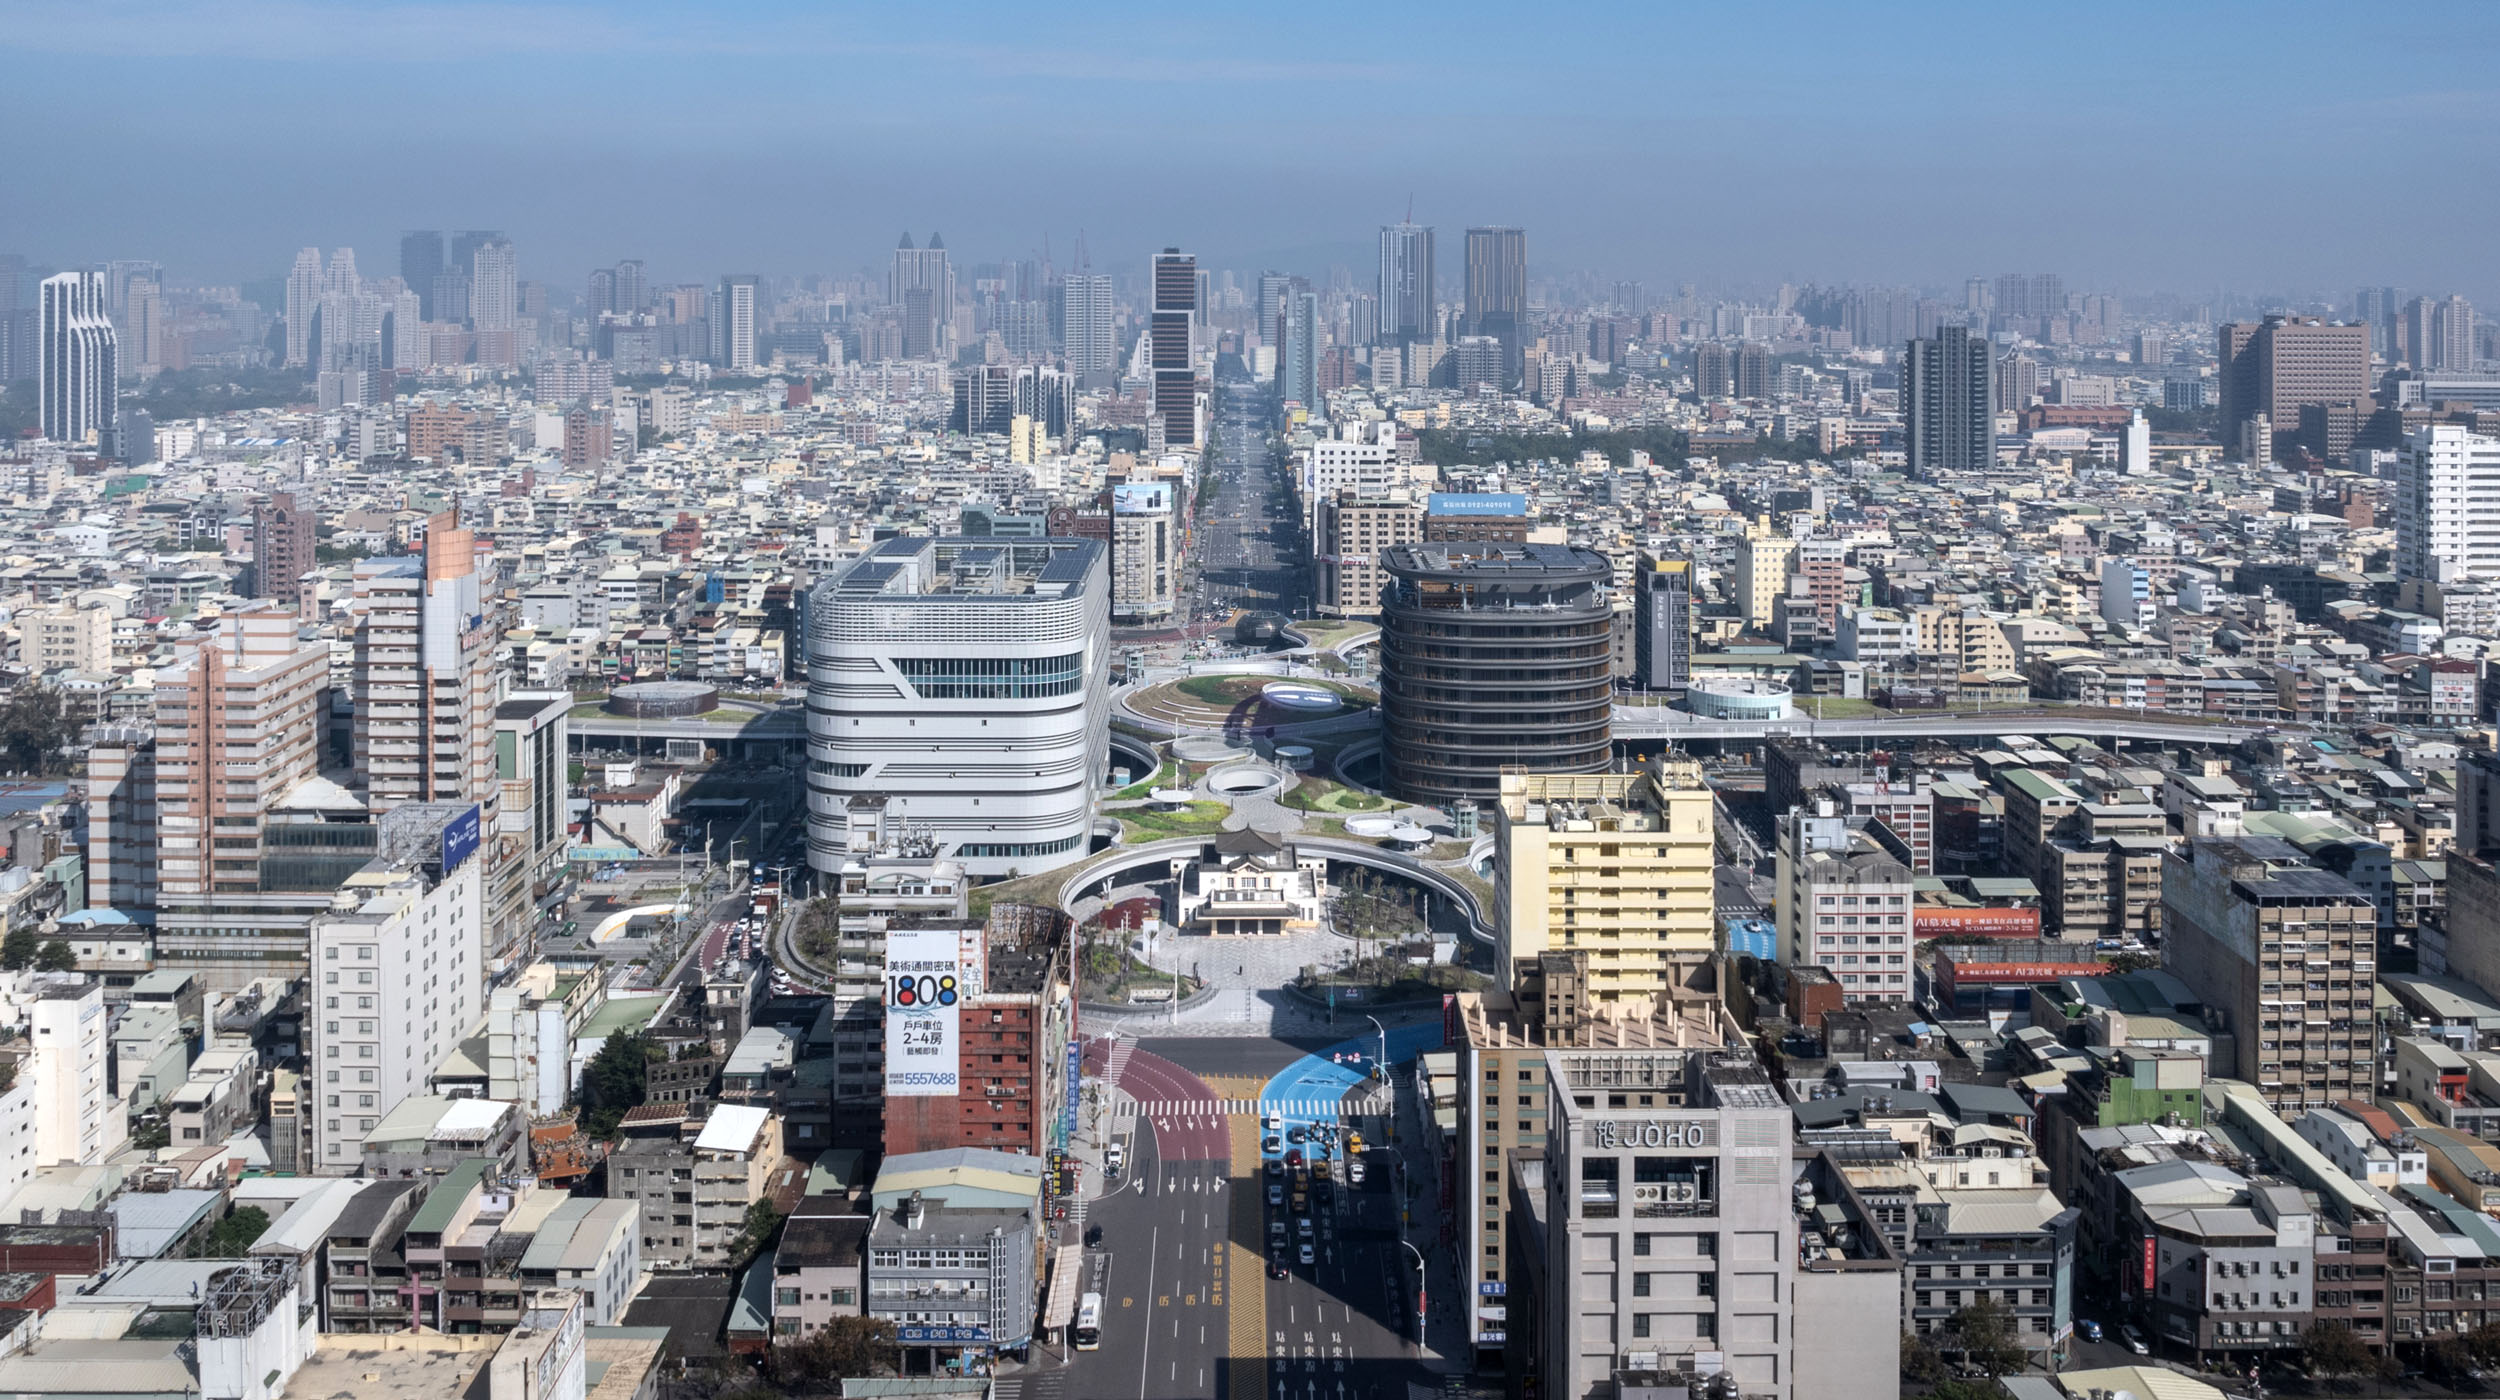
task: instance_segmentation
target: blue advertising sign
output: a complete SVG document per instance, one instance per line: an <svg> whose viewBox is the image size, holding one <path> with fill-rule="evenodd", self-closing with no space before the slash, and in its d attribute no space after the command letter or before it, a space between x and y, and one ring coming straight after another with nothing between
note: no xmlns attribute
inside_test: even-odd
<svg viewBox="0 0 2500 1400"><path fill-rule="evenodd" d="M473 805L444 826L441 837L441 866L446 877L478 849L481 838L481 822L480 809Z"/></svg>
<svg viewBox="0 0 2500 1400"><path fill-rule="evenodd" d="M1427 495L1426 510L1427 515L1452 516L1516 517L1526 515L1527 501L1523 493L1431 493Z"/></svg>
<svg viewBox="0 0 2500 1400"><path fill-rule="evenodd" d="M897 1341L903 1343L930 1344L965 1343L985 1344L990 1340L988 1328L975 1325L950 1326L906 1325L897 1328Z"/></svg>

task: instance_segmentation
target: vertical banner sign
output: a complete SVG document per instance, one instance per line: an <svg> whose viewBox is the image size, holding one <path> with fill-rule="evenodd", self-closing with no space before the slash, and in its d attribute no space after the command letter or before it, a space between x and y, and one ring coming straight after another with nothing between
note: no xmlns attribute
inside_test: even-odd
<svg viewBox="0 0 2500 1400"><path fill-rule="evenodd" d="M2148 1236L2143 1242L2142 1277L2143 1292L2149 1297L2156 1289L2156 1243L2154 1238Z"/></svg>
<svg viewBox="0 0 2500 1400"><path fill-rule="evenodd" d="M1066 1052L1066 1089L1064 1119L1064 1137L1072 1144L1077 1136L1080 1099L1082 1050L1081 1042L1071 1039Z"/></svg>
<svg viewBox="0 0 2500 1400"><path fill-rule="evenodd" d="M884 985L885 1092L888 1097L952 1097L959 1093L959 1012L964 993L959 966L961 947L953 930L895 930L888 933Z"/></svg>

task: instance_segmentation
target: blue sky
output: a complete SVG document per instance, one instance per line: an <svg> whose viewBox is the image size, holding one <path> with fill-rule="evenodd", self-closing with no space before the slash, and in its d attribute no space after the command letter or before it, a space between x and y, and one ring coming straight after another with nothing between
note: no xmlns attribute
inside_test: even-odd
<svg viewBox="0 0 2500 1400"><path fill-rule="evenodd" d="M1525 224L1536 268L1740 288L1784 279L1935 284L2016 268L2063 271L2072 287L2334 291L2369 281L2488 294L2500 189L2494 122L2500 4L2420 3L2395 14L2317 4L1500 4L1012 5L321 3L316 0L0 0L0 180L0 248L59 263L148 255L204 280L273 275L301 244L354 244L368 269L390 271L402 227L504 227L528 275L571 289L592 263L642 255L660 280L864 268L903 230L941 229L964 261L1068 251L1080 227L1102 266L1177 243L1221 266L1358 259L1373 227L1406 209L1450 232L1475 221Z"/></svg>

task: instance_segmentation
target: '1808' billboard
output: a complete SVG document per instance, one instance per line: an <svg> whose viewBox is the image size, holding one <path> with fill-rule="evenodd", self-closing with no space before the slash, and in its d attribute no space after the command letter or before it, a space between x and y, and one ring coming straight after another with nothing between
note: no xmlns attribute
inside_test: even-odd
<svg viewBox="0 0 2500 1400"><path fill-rule="evenodd" d="M961 971L962 942L954 930L895 930L888 933L884 983L884 1020L885 1093L889 1097L947 1097L959 1093L959 1012L966 988Z"/></svg>

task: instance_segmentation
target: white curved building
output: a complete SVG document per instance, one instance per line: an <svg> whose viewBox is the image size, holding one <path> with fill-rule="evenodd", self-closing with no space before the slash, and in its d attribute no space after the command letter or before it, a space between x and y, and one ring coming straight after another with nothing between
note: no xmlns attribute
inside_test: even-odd
<svg viewBox="0 0 2500 1400"><path fill-rule="evenodd" d="M977 878L1028 874L1070 863L1088 852L1097 790L1108 765L1109 574L1106 548L1092 539L895 538L842 565L807 595L810 865L831 877L853 844L852 801L935 841L937 852Z"/></svg>

